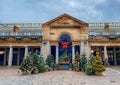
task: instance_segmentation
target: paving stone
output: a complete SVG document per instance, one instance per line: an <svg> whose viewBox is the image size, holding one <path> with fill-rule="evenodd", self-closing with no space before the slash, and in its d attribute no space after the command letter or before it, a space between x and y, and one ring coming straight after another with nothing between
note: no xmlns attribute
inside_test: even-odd
<svg viewBox="0 0 120 85"><path fill-rule="evenodd" d="M23 76L16 72L14 71L16 71L19 69L17 68L12 70L12 68L10 68L6 70L4 69L2 69L3 72L1 73L4 73L8 71L9 71L14 72L15 72L15 73L11 73L10 75L10 72L9 72L8 76L3 74L3 76L0 72L0 85L120 85L120 73L117 71L113 70L110 68L109 68L103 73L106 75L100 76L89 76L82 72L66 71L55 71L43 73L32 75ZM1 68L0 71L1 72Z"/></svg>

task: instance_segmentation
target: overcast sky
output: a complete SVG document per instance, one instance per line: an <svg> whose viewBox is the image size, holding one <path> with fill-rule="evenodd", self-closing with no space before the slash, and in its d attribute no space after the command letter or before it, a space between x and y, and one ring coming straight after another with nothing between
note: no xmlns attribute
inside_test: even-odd
<svg viewBox="0 0 120 85"><path fill-rule="evenodd" d="M50 20L64 13L66 13L83 21L120 21L120 0L0 0L0 23L5 23L26 22L45 22Z"/></svg>

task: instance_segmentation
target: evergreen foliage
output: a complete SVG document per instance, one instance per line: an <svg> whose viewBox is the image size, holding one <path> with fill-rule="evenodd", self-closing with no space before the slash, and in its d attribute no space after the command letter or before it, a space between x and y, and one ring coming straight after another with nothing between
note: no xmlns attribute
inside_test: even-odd
<svg viewBox="0 0 120 85"><path fill-rule="evenodd" d="M96 57L93 63L93 68L94 72L101 72L105 71L105 67L103 65L103 61L102 63L101 57L97 56Z"/></svg>
<svg viewBox="0 0 120 85"><path fill-rule="evenodd" d="M80 55L77 53L75 56L75 62L80 62Z"/></svg>
<svg viewBox="0 0 120 85"><path fill-rule="evenodd" d="M84 70L83 68L85 64L87 64L87 60L86 55L84 52L82 56L80 59L80 68L83 72Z"/></svg>
<svg viewBox="0 0 120 85"><path fill-rule="evenodd" d="M24 60L19 69L23 72L26 71L27 72L29 71L33 73L35 72L32 72L37 70L39 72L44 72L45 70L45 65L43 60L41 56L40 58L35 54L31 56L29 56Z"/></svg>
<svg viewBox="0 0 120 85"><path fill-rule="evenodd" d="M33 65L32 58L28 56L22 63L23 64L21 64L19 69L23 72L24 71L29 72L27 71L32 71L33 69Z"/></svg>
<svg viewBox="0 0 120 85"><path fill-rule="evenodd" d="M59 61L70 61L70 57L65 54L64 54L61 56L60 57Z"/></svg>
<svg viewBox="0 0 120 85"><path fill-rule="evenodd" d="M86 65L84 66L86 74L91 75L95 74L94 73L93 67L93 63L95 58L96 57L91 54L88 60Z"/></svg>
<svg viewBox="0 0 120 85"><path fill-rule="evenodd" d="M47 66L52 67L55 62L54 59L53 55L48 55L46 59L46 65L49 65Z"/></svg>

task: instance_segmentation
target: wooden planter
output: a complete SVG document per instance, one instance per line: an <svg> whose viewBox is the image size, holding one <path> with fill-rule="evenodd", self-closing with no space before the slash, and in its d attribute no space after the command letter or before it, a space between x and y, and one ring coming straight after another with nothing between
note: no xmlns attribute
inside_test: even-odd
<svg viewBox="0 0 120 85"><path fill-rule="evenodd" d="M38 70L34 70L33 73L34 74L38 74Z"/></svg>
<svg viewBox="0 0 120 85"><path fill-rule="evenodd" d="M100 76L102 75L102 72L95 72L95 75Z"/></svg>
<svg viewBox="0 0 120 85"><path fill-rule="evenodd" d="M23 71L22 73L23 75L27 75L31 74L30 70L29 72L27 71Z"/></svg>
<svg viewBox="0 0 120 85"><path fill-rule="evenodd" d="M62 65L70 64L70 62L68 61L62 61L58 63Z"/></svg>

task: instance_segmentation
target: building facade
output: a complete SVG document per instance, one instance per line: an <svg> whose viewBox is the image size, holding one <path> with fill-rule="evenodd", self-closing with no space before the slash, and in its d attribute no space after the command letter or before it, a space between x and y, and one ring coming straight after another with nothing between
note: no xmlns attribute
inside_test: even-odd
<svg viewBox="0 0 120 85"><path fill-rule="evenodd" d="M59 16L56 18L45 23L10 23L6 24L2 23L0 25L0 65L5 66L13 66L20 65L25 58L26 58L29 53L33 53L37 51L46 59L47 55L51 54L54 56L56 63L59 63L59 57L65 53L66 52L68 56L70 56L71 63L74 63L75 55L77 53L81 54L85 52L88 58L91 53L93 53L92 54L101 56L102 59L108 58L109 61L111 65L120 65L120 22L84 22L71 16L67 14L62 14L64 15ZM67 48L65 49L61 46L65 43L63 42L67 42Z"/></svg>

